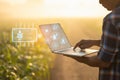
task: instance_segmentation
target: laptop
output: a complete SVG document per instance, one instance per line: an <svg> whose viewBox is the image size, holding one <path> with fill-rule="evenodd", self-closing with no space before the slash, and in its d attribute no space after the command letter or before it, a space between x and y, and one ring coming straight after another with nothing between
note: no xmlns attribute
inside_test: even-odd
<svg viewBox="0 0 120 80"><path fill-rule="evenodd" d="M98 52L98 50L92 49L86 49L83 51L82 52L80 48L75 50L74 52L73 48L70 43L64 31L59 23L54 23L52 24L47 24L41 25L39 26L42 34L43 34L44 37L46 42L47 43L49 47L52 52L58 54L62 54L76 56L84 56L89 54Z"/></svg>

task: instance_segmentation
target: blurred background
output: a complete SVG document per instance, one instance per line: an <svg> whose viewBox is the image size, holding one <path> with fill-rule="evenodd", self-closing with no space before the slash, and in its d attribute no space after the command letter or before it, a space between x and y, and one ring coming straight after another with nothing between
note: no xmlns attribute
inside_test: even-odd
<svg viewBox="0 0 120 80"><path fill-rule="evenodd" d="M93 68L69 58L61 55L56 55L50 52L50 51L44 40L44 39L39 29L39 25L43 24L56 23L60 23L62 26L69 40L73 46L79 41L82 39L100 39L101 37L102 20L107 13L109 13L105 8L100 5L98 0L0 0L0 80L97 80L98 78L98 68ZM34 43L34 46L21 46L19 43L16 47L16 44L12 42L11 36L12 30L12 28L16 27L16 24L19 28L21 24L21 27L28 27L32 25L33 23L35 28L37 28L38 32L38 38L37 42Z"/></svg>

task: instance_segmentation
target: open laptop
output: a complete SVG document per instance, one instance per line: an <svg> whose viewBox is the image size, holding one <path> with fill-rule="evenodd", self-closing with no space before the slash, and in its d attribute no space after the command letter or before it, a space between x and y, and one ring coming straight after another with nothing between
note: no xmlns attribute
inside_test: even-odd
<svg viewBox="0 0 120 80"><path fill-rule="evenodd" d="M86 49L83 51L79 50L81 49L73 51L73 48L70 43L67 37L60 24L58 23L54 23L52 24L47 24L41 25L39 26L42 33L45 38L46 42L53 53L62 54L68 55L79 56L83 56L93 53L98 52L98 50L90 49Z"/></svg>

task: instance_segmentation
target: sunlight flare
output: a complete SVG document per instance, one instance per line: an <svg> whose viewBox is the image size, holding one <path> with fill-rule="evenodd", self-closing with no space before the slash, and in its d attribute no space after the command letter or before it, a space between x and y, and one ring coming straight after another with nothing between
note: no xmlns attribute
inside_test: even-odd
<svg viewBox="0 0 120 80"><path fill-rule="evenodd" d="M2 0L0 1L6 2L12 4L24 4L28 1L26 0Z"/></svg>

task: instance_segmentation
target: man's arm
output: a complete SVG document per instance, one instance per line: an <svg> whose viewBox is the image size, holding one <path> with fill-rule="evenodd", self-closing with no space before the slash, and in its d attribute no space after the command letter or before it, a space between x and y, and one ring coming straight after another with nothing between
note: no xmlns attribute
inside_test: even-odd
<svg viewBox="0 0 120 80"><path fill-rule="evenodd" d="M95 44L94 42L94 45L99 46L100 46L100 44L101 40L94 40Z"/></svg>
<svg viewBox="0 0 120 80"><path fill-rule="evenodd" d="M88 57L87 56L81 57L71 56L65 55L72 58L78 61L79 62L86 64L93 67L106 68L110 66L110 62L105 62L101 60L96 56Z"/></svg>
<svg viewBox="0 0 120 80"><path fill-rule="evenodd" d="M69 56L67 57L71 57L76 60L80 62L88 65L94 67L99 67L104 68L105 67L109 67L110 63L111 62L105 62L98 58L98 56L94 56L90 57L86 56L87 57L79 57L73 56ZM100 46L100 41L102 40L82 40L76 44L74 48L74 50L78 47L82 49L88 48L94 46Z"/></svg>

